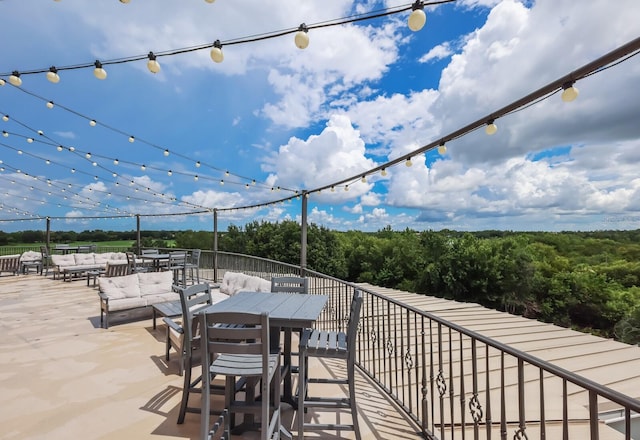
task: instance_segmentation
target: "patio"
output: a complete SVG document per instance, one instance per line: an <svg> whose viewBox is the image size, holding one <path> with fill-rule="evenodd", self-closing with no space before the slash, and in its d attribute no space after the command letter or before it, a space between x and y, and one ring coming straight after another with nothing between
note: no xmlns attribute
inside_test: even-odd
<svg viewBox="0 0 640 440"><path fill-rule="evenodd" d="M0 346L0 373L3 399L0 405L0 422L3 428L3 438L11 439L60 438L107 439L114 438L156 438L197 439L199 430L199 415L188 413L184 425L177 425L176 421L182 385L182 377L178 376L178 357L174 352L168 365L164 358L164 324L153 330L150 316L119 323L114 319L114 325L107 330L100 329L98 297L94 288L81 281L66 283L33 274L0 277L0 326L3 336ZM381 392L364 376L357 373L357 397L362 435L365 439L416 439L418 428L393 405L385 393ZM294 429L296 413L287 405L283 405L283 426ZM311 433L308 438L353 438L353 433ZM342 367L340 363L312 363L311 368L324 370L325 374ZM257 433L249 432L233 438L257 438ZM334 414L327 414L334 421Z"/></svg>

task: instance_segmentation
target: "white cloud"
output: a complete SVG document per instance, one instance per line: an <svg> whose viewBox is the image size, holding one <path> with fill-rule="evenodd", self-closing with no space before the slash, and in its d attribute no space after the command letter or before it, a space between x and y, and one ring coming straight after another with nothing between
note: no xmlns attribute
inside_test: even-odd
<svg viewBox="0 0 640 440"><path fill-rule="evenodd" d="M435 61L443 59L449 57L453 52L449 42L445 42L432 48L426 54L419 58L418 62L423 63L428 63L435 60Z"/></svg>

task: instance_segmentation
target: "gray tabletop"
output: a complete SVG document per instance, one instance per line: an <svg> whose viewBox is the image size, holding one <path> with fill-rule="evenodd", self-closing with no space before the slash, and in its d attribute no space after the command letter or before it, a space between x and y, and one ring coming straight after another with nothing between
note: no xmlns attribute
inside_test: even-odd
<svg viewBox="0 0 640 440"><path fill-rule="evenodd" d="M236 294L225 300L208 307L206 311L245 312L258 313L269 312L270 326L285 328L298 328L311 327L319 316L328 300L328 296L290 293L251 292L243 291Z"/></svg>

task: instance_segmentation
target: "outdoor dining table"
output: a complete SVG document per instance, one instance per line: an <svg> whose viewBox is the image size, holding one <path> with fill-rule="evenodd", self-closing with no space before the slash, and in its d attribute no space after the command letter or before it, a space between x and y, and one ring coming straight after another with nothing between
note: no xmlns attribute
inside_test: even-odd
<svg viewBox="0 0 640 440"><path fill-rule="evenodd" d="M242 291L222 301L207 307L203 311L218 312L232 312L259 313L267 312L269 316L269 322L272 329L271 333L272 345L279 346L279 335L282 330L288 330L311 327L319 317L329 298L327 295ZM284 369L283 373L284 387L281 400L297 408L297 403L293 393L291 371L291 340L284 342L285 349L283 365ZM246 414L244 425L251 423L251 414ZM291 338L291 331L284 332L286 338ZM253 397L247 395L248 399Z"/></svg>
<svg viewBox="0 0 640 440"><path fill-rule="evenodd" d="M135 257L142 260L151 260L151 265L154 271L160 271L164 267L168 265L170 254L166 253L167 254L163 254L157 253L159 254L143 254Z"/></svg>

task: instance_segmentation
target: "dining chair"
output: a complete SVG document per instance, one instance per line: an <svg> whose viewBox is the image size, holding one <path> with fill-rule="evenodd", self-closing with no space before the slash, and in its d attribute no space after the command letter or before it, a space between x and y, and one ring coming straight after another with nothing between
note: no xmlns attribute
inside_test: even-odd
<svg viewBox="0 0 640 440"><path fill-rule="evenodd" d="M48 247L45 244L44 246L40 246L40 248L42 259L42 268L41 273L43 276L47 276L48 274L49 267L51 266L51 258Z"/></svg>
<svg viewBox="0 0 640 440"><path fill-rule="evenodd" d="M190 253L186 260L185 265L185 271L189 271L191 281L193 284L200 283L199 272L200 259L201 253L201 249L193 249ZM196 277L194 280L194 271L195 270Z"/></svg>
<svg viewBox="0 0 640 440"><path fill-rule="evenodd" d="M127 264L128 264L130 273L135 273L148 272L151 268L147 266L137 263L136 257L134 253L130 251L126 252Z"/></svg>
<svg viewBox="0 0 640 440"><path fill-rule="evenodd" d="M361 439L358 421L355 393L355 343L363 300L362 292L356 289L351 302L349 320L346 332L327 331L314 329L308 329L304 331L299 344L300 367L297 421L298 429L298 439L303 440L305 430L329 430L334 431L353 430L357 440ZM346 361L346 377L330 378L309 378L309 357L342 359ZM317 407L325 409L333 409L350 408L353 424L330 424L308 423L304 421L307 408ZM323 384L348 385L348 394L347 398L311 397L309 390L309 384ZM321 394L327 395L326 389Z"/></svg>
<svg viewBox="0 0 640 440"><path fill-rule="evenodd" d="M280 348L274 349L270 347L270 336L269 317L267 313L257 314L242 312L224 312L208 311L199 314L201 334L202 370L201 439L207 439L210 431L210 387L212 379L217 376L225 376L225 408L230 412L230 427L234 427L235 413L239 412L248 415L260 415L260 440L279 439L281 426L280 415ZM246 378L247 382L244 401L236 400L236 379L240 377ZM260 400L253 399L251 388L260 382Z"/></svg>
<svg viewBox="0 0 640 440"><path fill-rule="evenodd" d="M187 287L174 285L173 290L179 294L181 303L182 317L180 323L166 316L163 321L167 324L166 347L165 359L169 362L171 346L180 354L180 374L184 375L182 396L177 424L183 424L186 412L200 413L200 408L188 407L190 393L200 393L201 376L192 380L192 370L201 362L198 321L194 316L201 309L212 304L211 289L208 282Z"/></svg>
<svg viewBox="0 0 640 440"><path fill-rule="evenodd" d="M271 292L301 293L304 294L308 293L308 278L304 277L290 276L283 276L279 277L271 277Z"/></svg>
<svg viewBox="0 0 640 440"><path fill-rule="evenodd" d="M181 286L186 286L186 269L187 255L185 251L174 251L169 253L168 270L173 271L173 276L174 284L177 284L181 282Z"/></svg>

